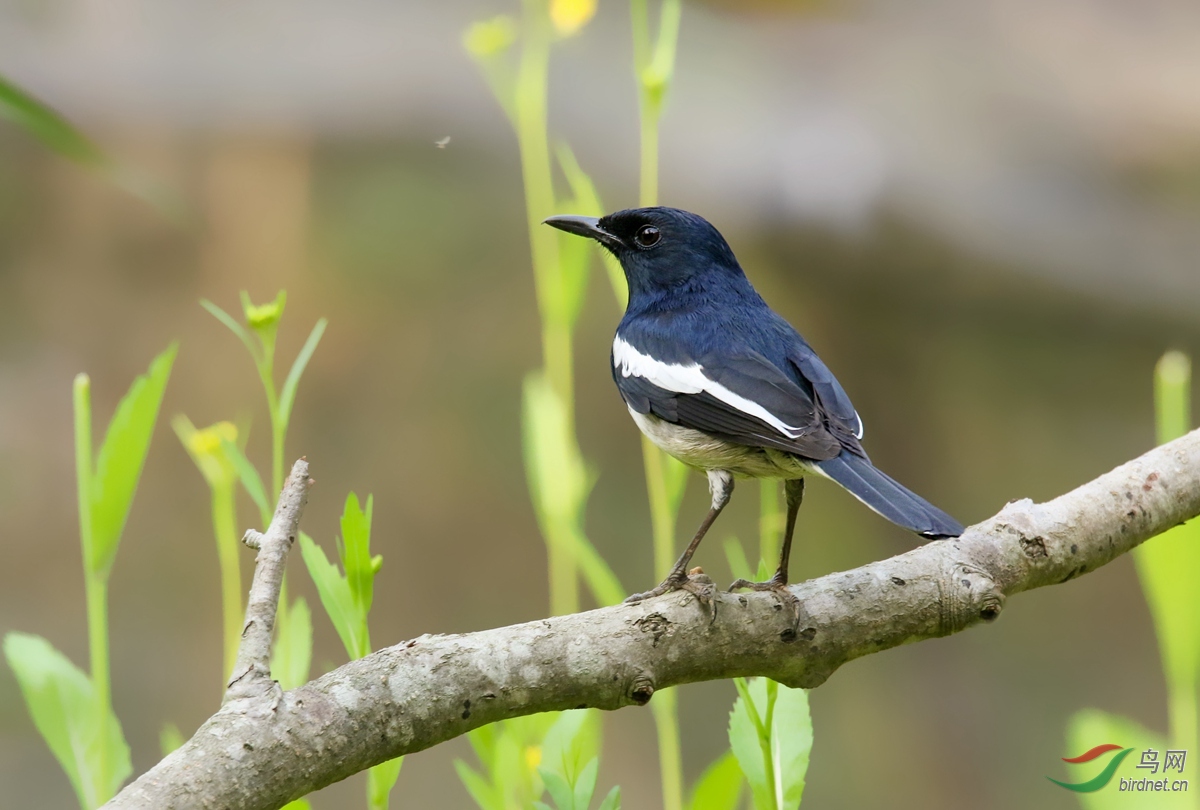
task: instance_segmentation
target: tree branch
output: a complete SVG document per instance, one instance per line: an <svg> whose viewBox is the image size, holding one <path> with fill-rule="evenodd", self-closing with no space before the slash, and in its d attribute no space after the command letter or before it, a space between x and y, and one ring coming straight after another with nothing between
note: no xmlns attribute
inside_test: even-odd
<svg viewBox="0 0 1200 810"><path fill-rule="evenodd" d="M288 553L294 543L311 484L308 463L303 457L295 463L282 489L275 513L265 535L251 528L244 534L243 543L259 552L246 610L246 616L234 669L222 703L255 698L267 693L278 694L278 684L271 679L269 666L271 642Z"/></svg>
<svg viewBox="0 0 1200 810"><path fill-rule="evenodd" d="M185 744L105 805L112 808L271 808L396 756L418 751L500 719L540 712L586 707L608 709L647 704L656 690L683 683L740 676L767 676L790 686L815 688L848 660L910 642L951 634L998 617L1008 595L1067 581L1104 565L1149 538L1200 513L1200 430L1148 453L1046 504L1012 501L994 517L973 526L959 539L932 542L896 557L791 586L805 609L797 636L774 596L764 593L720 594L716 621L687 594L676 593L648 601L462 635L423 636L353 661L296 690L230 700Z"/></svg>

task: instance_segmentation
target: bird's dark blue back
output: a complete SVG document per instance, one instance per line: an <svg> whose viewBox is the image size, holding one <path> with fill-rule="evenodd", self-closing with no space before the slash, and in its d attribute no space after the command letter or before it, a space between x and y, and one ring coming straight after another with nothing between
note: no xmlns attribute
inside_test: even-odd
<svg viewBox="0 0 1200 810"><path fill-rule="evenodd" d="M618 336L667 363L713 365L750 352L762 357L812 398L819 399L822 411L854 432L859 430L857 414L846 392L800 334L787 321L771 309L751 285L731 249L717 230L700 217L671 209L650 209L663 238L655 250L623 256L630 284L630 296L625 314L617 328ZM602 225L626 231L633 223L621 222L625 216L637 222L647 219L643 209L636 212L619 212L601 220Z"/></svg>
<svg viewBox="0 0 1200 810"><path fill-rule="evenodd" d="M639 428L656 444L691 465L708 471L714 494L714 510L719 511L727 497L730 475L795 480L812 471L833 479L882 516L925 537L953 537L964 531L960 523L875 468L861 446L862 423L843 388L796 330L767 306L750 284L722 235L702 217L673 208L642 208L616 212L605 217L561 216L547 220L553 227L596 240L619 259L630 286L630 299L613 344L612 367L614 381ZM778 576L763 587L775 587L786 581L786 542ZM802 487L791 486L788 510L797 508ZM676 565L680 577L691 550ZM689 549L703 536L705 523Z"/></svg>

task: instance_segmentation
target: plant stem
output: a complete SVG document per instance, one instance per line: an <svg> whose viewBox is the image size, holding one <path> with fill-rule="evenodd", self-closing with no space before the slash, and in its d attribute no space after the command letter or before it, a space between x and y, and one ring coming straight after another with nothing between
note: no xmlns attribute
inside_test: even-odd
<svg viewBox="0 0 1200 810"><path fill-rule="evenodd" d="M763 725L762 749L764 754L764 762L768 784L772 786L772 796L775 810L783 810L783 797L781 793L782 784L775 772L775 764L774 753L772 749L773 721L774 709L778 692L778 683L768 677L766 681L767 700L766 716Z"/></svg>
<svg viewBox="0 0 1200 810"><path fill-rule="evenodd" d="M651 515L654 562L654 571L656 576L665 576L675 562L675 549L676 515L671 508L668 498L665 477L663 452L646 437L642 436L642 448L648 498Z"/></svg>
<svg viewBox="0 0 1200 810"><path fill-rule="evenodd" d="M234 488L230 486L215 486L212 491L211 506L213 524L216 537L221 579L224 635L224 673L232 674L241 636L243 616L243 602L234 495Z"/></svg>
<svg viewBox="0 0 1200 810"><path fill-rule="evenodd" d="M1170 685L1168 698L1169 710L1169 741L1176 747L1189 751L1195 751L1200 743L1197 734L1197 711L1196 688L1195 683L1178 683Z"/></svg>
<svg viewBox="0 0 1200 810"><path fill-rule="evenodd" d="M779 503L779 487L777 481L763 478L759 483L760 489L760 558L770 566L779 558L782 532L784 527L784 516Z"/></svg>
<svg viewBox="0 0 1200 810"><path fill-rule="evenodd" d="M85 579L89 643L93 684L104 705L108 704L108 671L105 572L96 570L91 508L93 484L93 453L90 392L90 380L86 374L78 374L74 381L73 394L78 505L81 546Z"/></svg>
<svg viewBox="0 0 1200 810"><path fill-rule="evenodd" d="M665 810L680 810L683 806L683 787L681 741L678 720L678 693L676 689L665 689L657 692L651 705L657 733L662 791L662 805Z"/></svg>
<svg viewBox="0 0 1200 810"><path fill-rule="evenodd" d="M683 799L683 781L680 731L678 721L678 697L675 689L659 690L651 706L657 734L662 788L662 805L665 810L681 810ZM655 568L656 576L664 576L674 565L676 516L668 500L665 478L663 453L644 435L642 439L643 456L651 515Z"/></svg>
<svg viewBox="0 0 1200 810"><path fill-rule="evenodd" d="M551 154L547 135L547 93L552 32L544 0L524 0L524 35L516 83L515 124L520 154L535 283L542 321L543 365L551 386L563 404L568 432L574 432L573 360L570 326L562 312L563 290L557 233L541 225L542 220L554 213ZM577 564L568 544L547 539L551 612L555 615L574 613L579 610L579 596Z"/></svg>
<svg viewBox="0 0 1200 810"><path fill-rule="evenodd" d="M109 672L109 649L107 611L107 598L108 588L107 577L103 575L88 574L85 581L88 624L89 647L93 686L99 702L106 711L111 704L111 692Z"/></svg>
<svg viewBox="0 0 1200 810"><path fill-rule="evenodd" d="M647 114L643 111L640 129L640 143L642 155L639 188L640 205L645 206L656 205L658 197L658 168L659 132L657 111L653 114ZM643 101L641 106L646 107L650 102Z"/></svg>
<svg viewBox="0 0 1200 810"><path fill-rule="evenodd" d="M648 11L646 0L630 0L636 78L639 92L640 132L640 160L639 205L646 207L656 205L658 196L659 121L661 110L661 94L654 98L646 85L647 71L653 57L650 44ZM676 515L668 499L663 454L644 435L642 441L643 457L652 524L655 572L664 576L674 563L675 549ZM683 781L677 695L674 690L661 690L652 713L655 721L658 741L663 804L664 810L681 810L683 799Z"/></svg>
<svg viewBox="0 0 1200 810"><path fill-rule="evenodd" d="M273 492L277 494L282 491L283 483L283 462L286 427L280 419L279 404L272 377L272 367L259 368L268 405L269 416L272 432L272 484Z"/></svg>
<svg viewBox="0 0 1200 810"><path fill-rule="evenodd" d="M99 726L103 727L111 711L111 697L107 605L107 570L96 570L92 519L93 455L90 380L86 374L78 374L74 380L73 395L78 503L81 545L84 571L91 679L95 697L95 709ZM101 745L95 751L95 766L101 775L95 784L108 784L109 758L107 746Z"/></svg>

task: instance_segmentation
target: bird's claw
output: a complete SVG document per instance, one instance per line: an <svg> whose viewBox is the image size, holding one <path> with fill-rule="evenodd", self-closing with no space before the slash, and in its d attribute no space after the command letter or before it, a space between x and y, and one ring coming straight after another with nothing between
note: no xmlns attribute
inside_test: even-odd
<svg viewBox="0 0 1200 810"><path fill-rule="evenodd" d="M790 609L792 622L784 641L790 641L795 639L798 632L802 614L802 608L800 600L789 588L786 578L777 574L770 579L759 583L740 578L732 583L729 587L730 592L740 588L744 588L760 592L772 592L780 602L779 609Z"/></svg>
<svg viewBox="0 0 1200 810"><path fill-rule="evenodd" d="M659 585L648 591L631 595L624 600L624 604L635 604L648 599L676 591L684 591L693 595L701 606L706 607L710 614L710 623L715 622L717 606L716 594L717 590L713 581L699 566L688 572L672 571Z"/></svg>

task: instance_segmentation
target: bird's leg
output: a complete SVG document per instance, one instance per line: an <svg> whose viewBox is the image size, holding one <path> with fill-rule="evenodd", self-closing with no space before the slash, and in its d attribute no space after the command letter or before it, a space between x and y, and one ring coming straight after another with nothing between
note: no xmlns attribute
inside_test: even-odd
<svg viewBox="0 0 1200 810"><path fill-rule="evenodd" d="M728 589L747 588L757 591L770 591L775 593L781 601L782 606L790 608L794 622L793 630L798 627L801 607L798 599L787 586L790 551L799 508L803 500L804 488L804 478L784 480L787 509L785 533L778 567L775 573L769 580L762 582L753 582L743 579L737 579Z"/></svg>
<svg viewBox="0 0 1200 810"><path fill-rule="evenodd" d="M723 470L711 470L707 472L712 500L712 505L691 541L664 580L654 588L646 592L635 594L626 598L625 603L635 603L676 590L684 590L690 592L703 604L707 604L715 618L716 605L711 584L702 580L689 578L687 567L699 544L717 517L729 502L734 486L732 474Z"/></svg>

